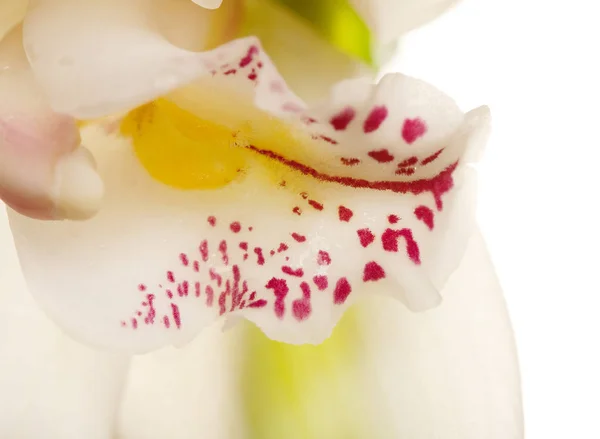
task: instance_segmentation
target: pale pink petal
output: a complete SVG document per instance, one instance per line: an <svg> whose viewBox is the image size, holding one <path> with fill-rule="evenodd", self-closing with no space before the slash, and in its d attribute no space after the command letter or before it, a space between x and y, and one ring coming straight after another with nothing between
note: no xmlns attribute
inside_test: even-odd
<svg viewBox="0 0 600 439"><path fill-rule="evenodd" d="M41 219L86 218L94 214L98 208L102 197L102 183L94 168L93 158L80 146L79 130L73 118L53 112L30 71L21 43L21 28L17 27L0 42L0 146L0 197L10 206L26 215Z"/></svg>
<svg viewBox="0 0 600 439"><path fill-rule="evenodd" d="M309 111L289 100L286 87L279 92L263 88L262 70L272 69L252 39L241 62L237 45L250 43L246 39L221 48L223 66L212 76L168 97L199 116L199 120L210 121L231 130L230 155L242 151L245 159L234 182L219 190L178 190L150 178L125 138L111 146L89 138L108 191L101 214L84 224L43 224L14 215L10 217L24 271L32 291L52 317L73 334L87 342L142 352L164 345L185 343L218 317L244 317L256 323L271 338L292 343L318 343L325 339L346 308L358 298L377 293L395 296L416 312L438 306L441 289L462 258L473 223L474 172L468 166L468 155L481 146L489 122L486 108L463 114L449 98L423 82L400 75L390 75L374 86L361 82L341 84L329 102ZM257 78L233 79L221 72L235 63L243 69L256 64ZM160 103L153 104L136 126L140 129L160 116ZM272 111L268 114L252 108L248 96ZM230 95L212 95L214 88L230 91Z"/></svg>

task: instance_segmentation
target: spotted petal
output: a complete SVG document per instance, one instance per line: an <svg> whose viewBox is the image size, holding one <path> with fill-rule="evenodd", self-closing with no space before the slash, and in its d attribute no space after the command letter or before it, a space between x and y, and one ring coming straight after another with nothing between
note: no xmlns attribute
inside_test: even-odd
<svg viewBox="0 0 600 439"><path fill-rule="evenodd" d="M72 334L88 342L137 352L189 341L201 329L218 318L246 318L256 323L270 338L293 343L318 343L325 339L345 309L357 299L377 293L393 295L417 312L439 304L439 291L460 260L471 232L473 175L467 166L468 151L477 149L487 128L487 109L476 110L464 115L451 100L426 83L400 75L389 75L377 86L361 81L341 83L327 102L308 110L289 92L256 41L248 38L227 45L212 54L220 63L212 74L130 114L125 125L130 138L114 139L110 146L100 132L90 130L84 138L93 151L106 185L105 205L98 216L86 222L42 224L11 213L11 226L30 288L47 312ZM266 112L250 105L248 95Z"/></svg>

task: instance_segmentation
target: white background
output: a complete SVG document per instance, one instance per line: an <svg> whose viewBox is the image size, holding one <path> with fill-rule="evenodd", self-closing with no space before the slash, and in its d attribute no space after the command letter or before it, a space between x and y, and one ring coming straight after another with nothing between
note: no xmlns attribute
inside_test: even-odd
<svg viewBox="0 0 600 439"><path fill-rule="evenodd" d="M485 234L504 288L517 339L522 373L527 439L600 439L600 196L600 6L591 0L466 0L450 13L405 38L402 60L393 68L429 81L457 99L465 110L486 103L492 108L494 132L480 167L479 220Z"/></svg>

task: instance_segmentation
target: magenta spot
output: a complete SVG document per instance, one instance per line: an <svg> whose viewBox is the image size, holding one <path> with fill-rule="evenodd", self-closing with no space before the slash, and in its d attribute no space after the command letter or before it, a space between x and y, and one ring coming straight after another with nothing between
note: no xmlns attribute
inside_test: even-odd
<svg viewBox="0 0 600 439"><path fill-rule="evenodd" d="M230 75L236 74L237 70L235 69L230 69L226 71L225 70L224 75L227 75L225 76Z"/></svg>
<svg viewBox="0 0 600 439"><path fill-rule="evenodd" d="M375 235L372 233L370 229L358 229L357 232L361 245L365 248L369 246L375 239Z"/></svg>
<svg viewBox="0 0 600 439"><path fill-rule="evenodd" d="M363 127L364 133L369 133L377 130L385 120L388 115L388 109L384 106L380 106L378 107L374 107L368 116L364 123Z"/></svg>
<svg viewBox="0 0 600 439"><path fill-rule="evenodd" d="M292 233L291 235L293 239L300 243L302 243L306 241L306 237L297 233Z"/></svg>
<svg viewBox="0 0 600 439"><path fill-rule="evenodd" d="M174 273L171 271L167 271L167 278L169 282L174 283L175 281Z"/></svg>
<svg viewBox="0 0 600 439"><path fill-rule="evenodd" d="M330 265L331 263L331 258L328 252L321 250L320 250L317 257L317 261L318 265L322 266L325 265Z"/></svg>
<svg viewBox="0 0 600 439"><path fill-rule="evenodd" d="M253 56L259 53L258 47L254 45L250 46L245 56L240 60L239 67L243 68L249 65L253 60Z"/></svg>
<svg viewBox="0 0 600 439"><path fill-rule="evenodd" d="M220 287L222 284L222 276L216 272L214 267L211 267L209 270L209 274L211 281L216 281L218 286Z"/></svg>
<svg viewBox="0 0 600 439"><path fill-rule="evenodd" d="M300 195L303 199L307 199L308 197L308 193L306 192L301 192Z"/></svg>
<svg viewBox="0 0 600 439"><path fill-rule="evenodd" d="M264 265L265 261L262 248L258 247L256 247L255 246L254 251L257 256L257 264L260 265Z"/></svg>
<svg viewBox="0 0 600 439"><path fill-rule="evenodd" d="M169 317L165 315L163 318L163 322L164 326L168 329L170 328L170 322Z"/></svg>
<svg viewBox="0 0 600 439"><path fill-rule="evenodd" d="M417 164L418 162L418 158L415 156L413 156L405 160L398 164L398 167L404 167L413 166Z"/></svg>
<svg viewBox="0 0 600 439"><path fill-rule="evenodd" d="M189 285L188 281L183 281L182 283L178 284L177 291L178 289L178 294L180 297L187 296L188 296L189 289Z"/></svg>
<svg viewBox="0 0 600 439"><path fill-rule="evenodd" d="M414 212L416 218L422 221L427 225L430 230L433 230L434 226L434 213L429 207L421 205L417 207Z"/></svg>
<svg viewBox="0 0 600 439"><path fill-rule="evenodd" d="M194 285L195 289L195 295L196 297L200 297L201 293L201 286L200 282L196 281Z"/></svg>
<svg viewBox="0 0 600 439"><path fill-rule="evenodd" d="M216 217L214 216L209 216L207 220L210 226L214 227L216 224Z"/></svg>
<svg viewBox="0 0 600 439"><path fill-rule="evenodd" d="M415 169L413 168L400 168L395 171L396 176L397 175L405 175L409 176L414 174L415 173Z"/></svg>
<svg viewBox="0 0 600 439"><path fill-rule="evenodd" d="M234 233L239 233L241 229L241 225L240 223L236 221L237 222L232 222L230 225L230 230Z"/></svg>
<svg viewBox="0 0 600 439"><path fill-rule="evenodd" d="M274 256L276 252L274 251L276 250L271 250L270 252L270 256Z"/></svg>
<svg viewBox="0 0 600 439"><path fill-rule="evenodd" d="M335 287L333 297L334 295L334 304L343 304L347 299L352 290L351 285L345 277L341 277L337 282Z"/></svg>
<svg viewBox="0 0 600 439"><path fill-rule="evenodd" d="M132 318L131 320L131 324L133 329L137 329L138 325L137 319L136 318Z"/></svg>
<svg viewBox="0 0 600 439"><path fill-rule="evenodd" d="M305 274L302 268L299 268L295 270L288 266L282 266L281 268L282 272L288 275L297 277L301 277Z"/></svg>
<svg viewBox="0 0 600 439"><path fill-rule="evenodd" d="M338 144L338 141L328 136L323 135L319 135L318 138L331 144L336 145ZM314 136L313 138L315 138Z"/></svg>
<svg viewBox="0 0 600 439"><path fill-rule="evenodd" d="M303 321L307 319L310 315L312 310L311 309L310 297L311 293L309 285L305 282L300 283L300 287L303 293L303 298L296 300L292 303L292 311L295 318L299 321Z"/></svg>
<svg viewBox="0 0 600 439"><path fill-rule="evenodd" d="M206 262L208 261L208 244L207 240L203 240L200 245L199 248L200 253L203 261Z"/></svg>
<svg viewBox="0 0 600 439"><path fill-rule="evenodd" d="M313 281L317 287L320 291L327 289L328 285L328 280L327 276L323 275L317 275L313 277Z"/></svg>
<svg viewBox="0 0 600 439"><path fill-rule="evenodd" d="M267 305L267 301L264 299L260 299L260 300L253 302L249 303L248 306L250 308L262 308L266 306Z"/></svg>
<svg viewBox="0 0 600 439"><path fill-rule="evenodd" d="M444 150L444 147L433 154L424 159L421 163L421 165L428 165L428 164L433 162L434 161L441 155Z"/></svg>
<svg viewBox="0 0 600 439"><path fill-rule="evenodd" d="M180 256L180 260L182 264L182 265L187 266L189 265L189 260L187 255L183 253L181 253Z"/></svg>
<svg viewBox="0 0 600 439"><path fill-rule="evenodd" d="M356 158L347 158L344 157L340 158L340 160L343 165L352 167L357 165L361 163L360 159Z"/></svg>
<svg viewBox="0 0 600 439"><path fill-rule="evenodd" d="M287 284L287 282L283 279L272 278L264 287L268 289L272 289L274 294L276 298L274 305L275 314L279 319L283 319L285 311L285 298L289 291Z"/></svg>
<svg viewBox="0 0 600 439"><path fill-rule="evenodd" d="M397 216L392 214L388 216L388 222L391 224L396 224L401 219Z"/></svg>
<svg viewBox="0 0 600 439"><path fill-rule="evenodd" d="M414 119L406 119L403 126L402 131L402 136L405 141L409 144L411 144L424 135L427 131L427 127L424 121L418 117Z"/></svg>
<svg viewBox="0 0 600 439"><path fill-rule="evenodd" d="M380 265L373 261L366 264L364 268L363 277L363 282L372 281L377 281L381 279L385 278L386 275L384 269Z"/></svg>
<svg viewBox="0 0 600 439"><path fill-rule="evenodd" d="M353 216L353 212L351 209L347 208L344 206L339 206L338 208L338 212L339 220L343 222L349 222Z"/></svg>
<svg viewBox="0 0 600 439"><path fill-rule="evenodd" d="M297 206L293 208L292 212L295 214L300 216L302 213L302 211L299 206Z"/></svg>
<svg viewBox="0 0 600 439"><path fill-rule="evenodd" d="M420 251L418 245L414 239L411 230L406 228L401 230L396 230L388 229L383 233L381 238L384 250L390 252L398 252L398 239L401 237L405 238L407 255L416 264L420 264Z"/></svg>
<svg viewBox="0 0 600 439"><path fill-rule="evenodd" d="M242 242L239 244L239 248L243 250L243 251L247 251L248 249L248 243L246 242Z"/></svg>
<svg viewBox="0 0 600 439"><path fill-rule="evenodd" d="M336 131L345 130L352 121L356 114L355 110L351 107L347 107L335 115L330 119L330 123Z"/></svg>
<svg viewBox="0 0 600 439"><path fill-rule="evenodd" d="M320 203L314 200L308 200L308 204L312 207L317 210L322 211L324 207L323 204Z"/></svg>
<svg viewBox="0 0 600 439"><path fill-rule="evenodd" d="M229 261L227 250L227 244L225 240L222 240L219 245L219 250L221 254L223 263L226 265L228 265Z"/></svg>
<svg viewBox="0 0 600 439"><path fill-rule="evenodd" d="M199 272L200 268L199 260L198 262L196 259L193 263L193 268L195 272Z"/></svg>
<svg viewBox="0 0 600 439"><path fill-rule="evenodd" d="M144 292L147 288L145 284L139 284L138 286L138 290L143 292L143 290Z"/></svg>
<svg viewBox="0 0 600 439"><path fill-rule="evenodd" d="M205 289L206 301L206 305L210 307L212 307L214 298L214 291L212 287L213 286L207 285Z"/></svg>
<svg viewBox="0 0 600 439"><path fill-rule="evenodd" d="M278 253L280 253L284 251L288 250L289 247L284 243L280 243L279 248L277 250Z"/></svg>
<svg viewBox="0 0 600 439"><path fill-rule="evenodd" d="M380 163L386 163L390 162L394 160L394 156L390 154L390 152L386 149L381 149L379 150L374 150L369 152L368 155L375 160Z"/></svg>
<svg viewBox="0 0 600 439"><path fill-rule="evenodd" d="M145 302L142 304L148 308L146 315L146 316L144 320L145 324L150 325L154 323L154 319L156 315L156 311L154 306L154 302L155 296L152 294L148 294L146 297L147 302Z"/></svg>
<svg viewBox="0 0 600 439"><path fill-rule="evenodd" d="M172 311L173 319L177 328L180 329L181 327L181 320L179 308L176 304L171 303L171 307Z"/></svg>
<svg viewBox="0 0 600 439"><path fill-rule="evenodd" d="M256 72L254 71L253 71L247 76L249 80L253 81L257 79L258 76Z"/></svg>
<svg viewBox="0 0 600 439"><path fill-rule="evenodd" d="M171 290L166 288L165 293L169 299L172 299L173 298L173 294Z"/></svg>

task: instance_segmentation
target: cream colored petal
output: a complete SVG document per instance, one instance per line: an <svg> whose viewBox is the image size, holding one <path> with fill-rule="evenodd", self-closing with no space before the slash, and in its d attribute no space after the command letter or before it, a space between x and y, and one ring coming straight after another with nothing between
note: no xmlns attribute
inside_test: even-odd
<svg viewBox="0 0 600 439"><path fill-rule="evenodd" d="M170 32L165 32L162 12L170 14L168 7L170 1L161 0L157 3L147 0L133 0L124 2L119 0L91 0L84 2L77 0L42 0L30 9L24 24L24 45L33 70L38 81L45 89L54 108L82 119L89 119L127 111L201 77L209 77L223 65L218 57L223 55L224 50L213 52L194 52L183 49L170 42L168 37L178 39ZM228 46L230 52L250 47L247 39ZM245 53L239 52L238 60L244 59Z"/></svg>
<svg viewBox="0 0 600 439"><path fill-rule="evenodd" d="M388 300L380 299L376 302L364 302L365 324L372 342L365 356L372 365L373 398L379 401L372 414L379 422L387 437L419 439L523 439L523 420L519 373L513 336L501 289L481 235L477 231L471 239L464 259L443 290L444 301L439 307L424 314L412 314Z"/></svg>
<svg viewBox="0 0 600 439"><path fill-rule="evenodd" d="M0 213L0 338L0 437L15 439L112 439L121 392L127 372L128 358L92 350L73 341L63 334L44 314L26 290L10 235L4 209Z"/></svg>
<svg viewBox="0 0 600 439"><path fill-rule="evenodd" d="M459 0L349 0L353 5L373 31L380 42L386 43L398 38L403 34L420 26L436 18L457 3Z"/></svg>
<svg viewBox="0 0 600 439"><path fill-rule="evenodd" d="M238 384L234 372L238 360L233 355L238 351L232 341L232 333L223 334L218 324L207 329L189 345L182 348L168 348L149 354L134 357L120 409L118 435L119 439L199 439L233 439L245 431L244 419L240 415L238 405L240 401Z"/></svg>

